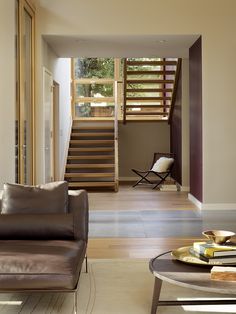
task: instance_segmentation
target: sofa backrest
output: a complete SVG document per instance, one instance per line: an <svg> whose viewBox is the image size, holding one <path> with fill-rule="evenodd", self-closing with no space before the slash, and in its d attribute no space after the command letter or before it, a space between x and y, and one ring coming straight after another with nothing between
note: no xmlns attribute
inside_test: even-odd
<svg viewBox="0 0 236 314"><path fill-rule="evenodd" d="M76 232L75 233L74 219L73 214L47 214L0 214L0 239L9 240L70 240L74 240Z"/></svg>
<svg viewBox="0 0 236 314"><path fill-rule="evenodd" d="M0 239L6 239L9 235L9 239L15 237L17 233L22 238L30 236L31 239L36 239L40 237L50 239L55 238L62 239L64 234L64 239L68 239L71 238L72 225L73 223L73 239L88 241L88 198L86 190L74 190L72 191L68 190L68 213L47 213L47 208L44 209L43 213L37 214L23 214L20 212L13 214L0 214L1 221L0 222L0 229L2 224L3 228L2 234L0 231ZM1 193L0 194L0 209L2 208ZM35 226L35 231L29 225ZM17 223L19 225L16 229ZM11 226L11 229L8 227Z"/></svg>

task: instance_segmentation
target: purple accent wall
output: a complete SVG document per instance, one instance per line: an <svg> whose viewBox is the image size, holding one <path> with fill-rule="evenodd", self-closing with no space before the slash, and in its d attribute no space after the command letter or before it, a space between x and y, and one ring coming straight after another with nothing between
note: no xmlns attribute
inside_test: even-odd
<svg viewBox="0 0 236 314"><path fill-rule="evenodd" d="M189 50L189 65L190 105L190 192L198 201L202 202L202 49L201 36L192 46Z"/></svg>
<svg viewBox="0 0 236 314"><path fill-rule="evenodd" d="M171 153L175 153L175 161L174 166L172 172L172 176L181 186L182 184L182 107L181 109L182 103L182 74L180 70L180 74L178 84L175 104L171 122L170 127L170 147Z"/></svg>

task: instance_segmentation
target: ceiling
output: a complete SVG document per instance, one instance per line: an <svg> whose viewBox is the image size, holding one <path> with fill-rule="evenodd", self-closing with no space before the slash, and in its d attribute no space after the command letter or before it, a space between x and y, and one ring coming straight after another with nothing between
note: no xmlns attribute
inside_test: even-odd
<svg viewBox="0 0 236 314"><path fill-rule="evenodd" d="M44 35L43 37L55 53L60 57L136 57L177 57L188 58L189 49L199 36L200 35L163 35L121 36L77 36L55 35Z"/></svg>

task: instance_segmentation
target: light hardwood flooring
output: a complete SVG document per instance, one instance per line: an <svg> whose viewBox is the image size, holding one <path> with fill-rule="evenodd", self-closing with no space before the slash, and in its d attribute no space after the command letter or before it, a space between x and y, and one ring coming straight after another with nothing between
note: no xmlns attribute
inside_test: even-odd
<svg viewBox="0 0 236 314"><path fill-rule="evenodd" d="M96 211L100 211L103 216L105 211L115 211L116 213L119 211L129 212L148 211L159 212L162 216L164 211L174 213L175 219L179 214L180 220L184 210L198 215L199 215L199 211L188 199L186 192L172 192L153 190L146 187L140 187L134 188L127 186L121 186L118 193L107 192L103 193L89 193L89 203L91 216ZM192 242L201 237L201 232L198 237L175 236L165 237L157 236L159 237L90 237L88 247L88 258L151 258L164 251L167 251L181 246L190 245ZM170 228L169 223L169 219L162 221L164 228ZM104 223L104 229L109 226L109 222L108 221Z"/></svg>

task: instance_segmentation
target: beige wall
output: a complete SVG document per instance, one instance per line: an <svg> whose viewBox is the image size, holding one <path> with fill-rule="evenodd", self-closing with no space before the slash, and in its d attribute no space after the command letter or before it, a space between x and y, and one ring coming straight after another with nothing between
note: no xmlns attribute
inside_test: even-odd
<svg viewBox="0 0 236 314"><path fill-rule="evenodd" d="M120 180L124 179L133 178L137 179L131 170L132 168L142 170L150 169L149 168L152 161L154 152L169 152L170 147L169 145L170 133L170 129L168 123L158 122L133 122L129 122L125 125L119 122L119 176Z"/></svg>
<svg viewBox="0 0 236 314"><path fill-rule="evenodd" d="M236 0L220 0L177 0L150 0L143 5L143 2L121 0L117 1L102 0L98 2L94 1L71 0L68 6L68 1L58 0L50 0L49 10L41 9L44 18L43 33L52 34L103 35L130 35L191 34L201 34L203 46L203 170L203 203L236 203L236 197L233 171L235 162L236 152L234 141L236 130L235 118L236 114L236 94L234 94L236 61L235 57L236 45L236 37L231 35L236 26L235 14L236 10ZM47 0L41 0L41 5L46 4ZM168 23L165 22L168 14ZM69 16L66 20L65 15Z"/></svg>
<svg viewBox="0 0 236 314"><path fill-rule="evenodd" d="M236 132L236 125L235 121L236 113L235 75L236 63L235 55L236 47L236 37L231 35L236 26L235 14L236 10L236 0L197 0L148 0L143 6L143 2L132 0L128 1L124 0L116 1L104 0L98 1L66 0L39 0L42 5L47 4L50 9L40 8L37 3L37 25L40 26L37 31L36 80L37 87L36 112L39 113L41 104L42 82L42 34L101 35L123 36L128 35L136 36L141 35L182 34L202 34L203 56L203 156L203 203L231 203L236 204L235 184L233 171L236 158L235 136ZM5 145L1 152L0 162L1 172L1 180L13 181L14 177L14 96L15 88L14 65L14 0L0 1L1 44L1 67L1 98L0 113L2 117L0 127L1 142ZM40 173L40 154L37 158ZM166 23L166 14L168 14L168 23ZM37 138L40 142L40 133Z"/></svg>
<svg viewBox="0 0 236 314"><path fill-rule="evenodd" d="M0 4L0 74L0 141L1 145L0 150L0 190L4 182L15 182L15 53L15 1L11 0L5 1L1 0Z"/></svg>

